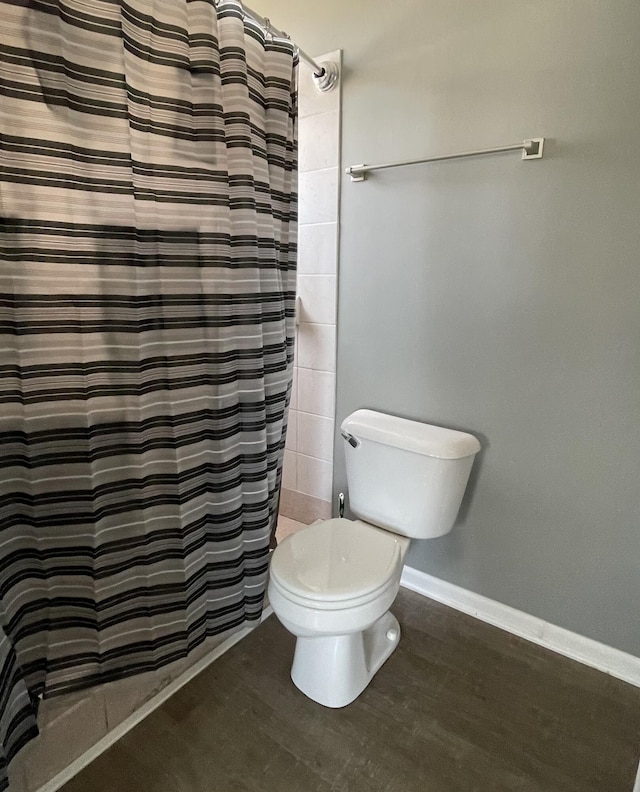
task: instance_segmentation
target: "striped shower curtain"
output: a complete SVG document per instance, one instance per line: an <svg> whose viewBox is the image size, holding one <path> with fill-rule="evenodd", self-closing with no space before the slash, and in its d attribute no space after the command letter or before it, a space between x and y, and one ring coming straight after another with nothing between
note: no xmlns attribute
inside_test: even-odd
<svg viewBox="0 0 640 792"><path fill-rule="evenodd" d="M259 619L265 587L270 533L276 517L293 357L296 238L295 54L290 43L272 39L243 18L241 4L231 0L6 0L0 4L0 789L6 785L6 763L34 733L37 699L151 669L184 656L205 638Z"/></svg>

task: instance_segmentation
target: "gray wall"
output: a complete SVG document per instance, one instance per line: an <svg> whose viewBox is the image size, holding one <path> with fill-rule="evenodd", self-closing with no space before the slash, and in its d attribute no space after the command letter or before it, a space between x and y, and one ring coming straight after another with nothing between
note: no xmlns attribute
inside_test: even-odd
<svg viewBox="0 0 640 792"><path fill-rule="evenodd" d="M458 522L449 537L413 544L407 562L414 567L616 647L640 655L640 145L640 4L635 0L530 0L349 2L326 0L318 6L291 0L256 0L254 7L285 29L309 52L344 49L343 165L386 161L518 141L529 136L546 136L545 159L521 163L518 153L414 167L377 174L361 185L345 179L342 187L338 338L338 421L360 405L475 433L484 445ZM335 491L345 488L341 448L337 445Z"/></svg>

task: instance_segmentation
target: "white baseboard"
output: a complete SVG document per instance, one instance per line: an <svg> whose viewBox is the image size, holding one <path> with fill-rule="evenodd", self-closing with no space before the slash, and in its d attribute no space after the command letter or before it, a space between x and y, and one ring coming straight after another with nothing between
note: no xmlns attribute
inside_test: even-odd
<svg viewBox="0 0 640 792"><path fill-rule="evenodd" d="M127 718L119 724L73 762L49 781L40 787L36 792L55 792L122 737L167 700L181 688L213 662L250 633L255 627L246 627L230 636L145 703ZM260 624L274 612L271 606L267 606L263 611Z"/></svg>
<svg viewBox="0 0 640 792"><path fill-rule="evenodd" d="M495 626L634 685L640 687L640 658L549 623L543 620L410 567L404 567L400 585ZM640 777L635 792L640 792Z"/></svg>

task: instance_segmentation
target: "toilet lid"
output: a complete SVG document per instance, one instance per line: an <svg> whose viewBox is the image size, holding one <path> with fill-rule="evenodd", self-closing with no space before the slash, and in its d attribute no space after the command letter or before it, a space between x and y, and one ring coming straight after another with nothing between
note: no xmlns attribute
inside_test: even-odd
<svg viewBox="0 0 640 792"><path fill-rule="evenodd" d="M286 538L274 551L271 563L271 575L279 584L293 593L312 600L345 600L361 596L380 588L392 577L401 560L401 544L398 537L361 522L344 519L332 519L311 525Z"/></svg>

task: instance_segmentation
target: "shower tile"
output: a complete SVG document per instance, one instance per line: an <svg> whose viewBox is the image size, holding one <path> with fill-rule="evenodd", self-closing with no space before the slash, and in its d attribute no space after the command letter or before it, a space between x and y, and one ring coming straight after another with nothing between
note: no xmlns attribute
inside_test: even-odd
<svg viewBox="0 0 640 792"><path fill-rule="evenodd" d="M80 693L43 701L39 715L40 736L26 746L21 757L25 771L28 788L34 790L44 784L87 750L107 733L107 724L104 695L101 687Z"/></svg>
<svg viewBox="0 0 640 792"><path fill-rule="evenodd" d="M284 454L282 486L289 490L296 490L297 486L297 460L298 455L292 451L285 450Z"/></svg>
<svg viewBox="0 0 640 792"><path fill-rule="evenodd" d="M298 403L301 411L329 418L333 418L335 414L335 394L336 380L334 372L317 371L312 369L300 368L298 378Z"/></svg>
<svg viewBox="0 0 640 792"><path fill-rule="evenodd" d="M331 372L335 371L336 343L336 329L335 325L301 323L299 327L298 342L298 367Z"/></svg>
<svg viewBox="0 0 640 792"><path fill-rule="evenodd" d="M297 490L324 501L330 502L332 494L332 478L333 466L330 462L301 454L297 454L297 459L298 466L297 475Z"/></svg>
<svg viewBox="0 0 640 792"><path fill-rule="evenodd" d="M306 527L304 523L297 521L285 516L280 513L278 517L277 524L276 536L278 543L288 536L297 532L303 528Z"/></svg>
<svg viewBox="0 0 640 792"><path fill-rule="evenodd" d="M300 173L333 167L339 165L339 117L337 112L330 112L304 117L299 122L299 154L298 161Z"/></svg>
<svg viewBox="0 0 640 792"><path fill-rule="evenodd" d="M110 730L114 728L170 683L180 673L180 669L174 668L179 662L154 671L144 673L107 683L103 686L106 702L107 719Z"/></svg>
<svg viewBox="0 0 640 792"><path fill-rule="evenodd" d="M298 440L298 452L305 455L330 462L333 458L334 423L332 419L306 413L300 412L298 416L299 435Z"/></svg>
<svg viewBox="0 0 640 792"><path fill-rule="evenodd" d="M322 223L336 221L338 210L338 190L339 172L336 167L299 174L299 225L310 223Z"/></svg>
<svg viewBox="0 0 640 792"><path fill-rule="evenodd" d="M321 274L332 275L337 274L337 252L338 226L337 222L324 223L299 226L298 233L298 276Z"/></svg>
<svg viewBox="0 0 640 792"><path fill-rule="evenodd" d="M298 292L301 302L301 321L310 323L329 324L336 324L336 277L331 275L300 275L298 279Z"/></svg>
<svg viewBox="0 0 640 792"><path fill-rule="evenodd" d="M330 501L321 499L296 491L283 488L281 492L280 513L294 520L309 524L319 519L329 519L332 515L332 506Z"/></svg>
<svg viewBox="0 0 640 792"><path fill-rule="evenodd" d="M101 686L106 704L106 717L109 730L113 729L157 695L192 666L212 651L228 637L233 630L216 635L208 636L199 645L192 648L188 655L158 669L106 683Z"/></svg>
<svg viewBox="0 0 640 792"><path fill-rule="evenodd" d="M298 366L294 364L293 370L292 383L292 389L290 403L290 409L297 410L298 392Z"/></svg>
<svg viewBox="0 0 640 792"><path fill-rule="evenodd" d="M20 754L13 760L9 766L8 770L9 788L12 792L29 792L29 788L26 775L25 769L20 762Z"/></svg>
<svg viewBox="0 0 640 792"><path fill-rule="evenodd" d="M288 419L288 426L285 446L288 451L296 451L297 447L298 411L290 409Z"/></svg>

